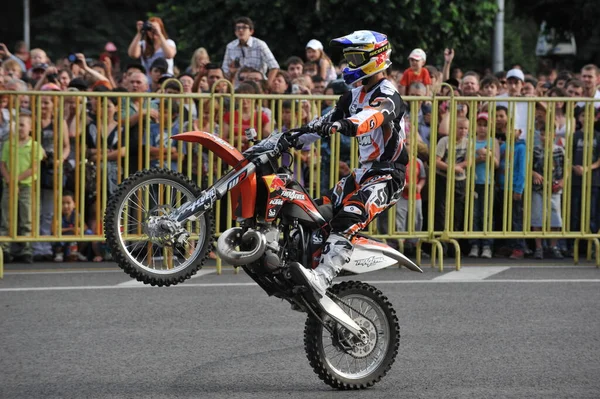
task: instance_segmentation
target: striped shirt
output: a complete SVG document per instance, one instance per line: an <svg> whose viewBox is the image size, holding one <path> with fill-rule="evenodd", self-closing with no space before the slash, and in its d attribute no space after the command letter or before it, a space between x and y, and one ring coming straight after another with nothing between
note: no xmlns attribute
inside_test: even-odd
<svg viewBox="0 0 600 399"><path fill-rule="evenodd" d="M564 175L563 169L564 163L565 150L561 147L555 144L553 144L552 160L553 158L551 174L553 182L558 181L563 179ZM545 148L542 146L535 146L533 150L533 171L534 171L544 176L545 152ZM532 188L534 192L543 190L543 185L533 184Z"/></svg>
<svg viewBox="0 0 600 399"><path fill-rule="evenodd" d="M222 66L223 71L227 76L230 72L229 65L237 59L239 60L240 68L245 66L253 68L261 72L265 75L269 69L279 69L279 65L268 46L265 42L254 37L250 37L245 45L241 45L239 39L235 40L227 44Z"/></svg>

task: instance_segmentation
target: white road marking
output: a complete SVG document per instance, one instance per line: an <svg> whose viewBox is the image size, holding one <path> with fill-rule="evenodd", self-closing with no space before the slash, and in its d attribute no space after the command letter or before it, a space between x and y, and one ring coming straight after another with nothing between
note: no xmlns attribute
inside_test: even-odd
<svg viewBox="0 0 600 399"><path fill-rule="evenodd" d="M600 279L541 279L537 280L533 279L511 280L512 279L482 280L434 280L418 280L410 281L404 280L392 281L388 280L380 281L363 281L373 285L408 284L450 284L454 283L463 284L492 283L496 284L501 283L530 283L528 284L543 283L600 283ZM149 285L124 285L92 286L75 286L53 287L31 287L9 288L0 288L0 292L17 292L40 291L59 291L82 290L104 290L119 289L142 288L154 288ZM171 287L180 288L200 288L241 287L254 287L259 288L257 284L252 281L247 283L204 283L192 284L184 283Z"/></svg>
<svg viewBox="0 0 600 399"><path fill-rule="evenodd" d="M72 274L78 274L101 273L123 273L122 269L105 269L107 270L99 269L71 270L56 269L48 269L44 270L31 270L9 271L5 271L4 275L49 275Z"/></svg>
<svg viewBox="0 0 600 399"><path fill-rule="evenodd" d="M214 274L218 270L214 269L200 269L202 270L198 270L196 274L191 277L192 280L209 274Z"/></svg>
<svg viewBox="0 0 600 399"><path fill-rule="evenodd" d="M459 271L453 271L433 279L437 281L462 281L483 280L493 275L497 274L510 268L511 267L496 267L492 266L488 267L478 267L474 266L472 267L467 267L463 268Z"/></svg>
<svg viewBox="0 0 600 399"><path fill-rule="evenodd" d="M133 280L130 280L117 284L118 287L135 287L140 286L142 287L146 285L142 282L135 280L131 279Z"/></svg>
<svg viewBox="0 0 600 399"><path fill-rule="evenodd" d="M122 287L126 287L147 286L144 283L136 280L128 280L128 281L121 283L117 284L118 286ZM202 270L198 270L196 274L191 277L191 279L193 279L204 276L205 275L216 273L216 269L210 270L212 269L200 269Z"/></svg>
<svg viewBox="0 0 600 399"><path fill-rule="evenodd" d="M64 274L78 274L101 273L123 273L122 269L116 268L108 268L71 269L59 269L25 270L13 270L7 271L5 270L4 275L49 275L53 274L57 275ZM510 268L525 269L568 269L572 270L579 269L589 269L591 265L549 265L541 263L537 265L511 265ZM234 270L231 266L224 265L222 269L226 272L231 272ZM476 266L465 265L461 268L461 272ZM205 270L217 269L213 266L205 266ZM485 268L496 267L494 266L486 266ZM394 269L397 266L393 266Z"/></svg>

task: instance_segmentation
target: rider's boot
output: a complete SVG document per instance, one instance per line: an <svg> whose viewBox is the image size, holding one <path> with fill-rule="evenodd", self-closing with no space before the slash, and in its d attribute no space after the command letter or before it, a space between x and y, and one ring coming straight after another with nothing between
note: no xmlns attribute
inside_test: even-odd
<svg viewBox="0 0 600 399"><path fill-rule="evenodd" d="M294 266L298 276L320 296L324 296L327 290L331 285L333 280L337 275L345 263L349 262L353 251L353 247L351 243L348 239L341 235L335 233L330 235L324 247L319 264L315 269L307 269L297 262Z"/></svg>

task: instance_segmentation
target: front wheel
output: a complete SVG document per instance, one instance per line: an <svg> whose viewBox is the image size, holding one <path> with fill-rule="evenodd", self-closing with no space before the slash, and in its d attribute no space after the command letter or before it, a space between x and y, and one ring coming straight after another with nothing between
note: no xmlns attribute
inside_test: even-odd
<svg viewBox="0 0 600 399"><path fill-rule="evenodd" d="M304 340L306 354L313 369L324 382L332 387L343 390L368 388L385 376L394 362L398 351L400 335L397 316L389 301L380 291L366 283L349 281L334 285L330 290L339 306L358 324L369 337L367 342L360 342L343 328L325 317L324 321L330 328L325 328L321 322L311 315L307 319L305 327Z"/></svg>
<svg viewBox="0 0 600 399"><path fill-rule="evenodd" d="M214 227L211 215L208 211L194 219L178 224L169 216L185 203L193 201L200 196L201 190L185 176L174 171L163 169L141 170L122 182L117 191L109 200L104 217L104 227L106 240L115 260L122 269L133 278L146 284L161 286L173 285L188 279L200 269L213 246Z"/></svg>

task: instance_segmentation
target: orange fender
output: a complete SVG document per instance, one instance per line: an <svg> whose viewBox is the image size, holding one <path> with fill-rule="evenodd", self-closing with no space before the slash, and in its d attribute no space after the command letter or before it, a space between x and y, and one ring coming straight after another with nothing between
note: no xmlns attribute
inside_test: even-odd
<svg viewBox="0 0 600 399"><path fill-rule="evenodd" d="M171 139L198 143L213 153L233 168L239 169L249 163L240 152L228 142L215 135L206 132L198 131L191 131L178 134L171 137ZM254 173L230 191L231 195L231 199L232 213L235 220L237 217L248 218L254 217L257 193L257 183L256 176ZM242 193L244 193L244 197L242 201Z"/></svg>

